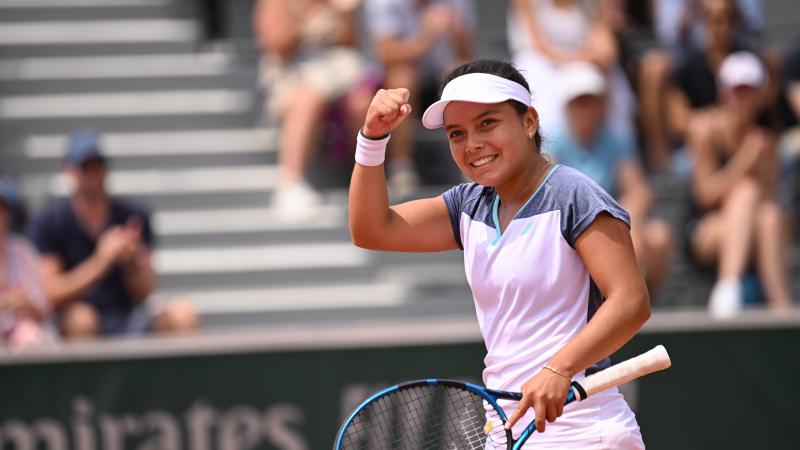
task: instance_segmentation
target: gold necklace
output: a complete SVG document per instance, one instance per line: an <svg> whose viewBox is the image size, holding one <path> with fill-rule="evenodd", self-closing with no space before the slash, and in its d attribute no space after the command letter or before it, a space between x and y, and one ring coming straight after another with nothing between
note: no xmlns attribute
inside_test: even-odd
<svg viewBox="0 0 800 450"><path fill-rule="evenodd" d="M515 200L529 187L537 182L542 174L543 174L548 167L552 165L548 160L543 166L537 173L534 178L534 182L532 184L526 185L519 191L515 194L507 201L503 201L501 197L500 209L502 209Z"/></svg>

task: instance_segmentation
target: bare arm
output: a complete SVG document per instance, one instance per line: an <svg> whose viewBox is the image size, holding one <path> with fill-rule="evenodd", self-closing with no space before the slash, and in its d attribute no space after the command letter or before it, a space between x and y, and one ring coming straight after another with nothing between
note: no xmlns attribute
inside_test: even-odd
<svg viewBox="0 0 800 450"><path fill-rule="evenodd" d="M56 308L66 303L82 298L90 288L102 278L112 264L96 252L70 271L64 272L62 263L56 255L43 255L41 259L41 275L44 291L52 307Z"/></svg>
<svg viewBox="0 0 800 450"><path fill-rule="evenodd" d="M714 147L714 128L712 112L703 112L693 118L690 126L688 140L694 163L692 184L694 195L699 205L704 208L710 208L719 204L737 181L756 167L760 153L761 137L756 134L748 134L742 143L742 148L734 154L725 166L719 167L718 157Z"/></svg>
<svg viewBox="0 0 800 450"><path fill-rule="evenodd" d="M156 275L151 260L151 253L149 249L143 246L139 246L134 256L123 264L123 270L126 288L129 294L136 300L142 302L155 290Z"/></svg>
<svg viewBox="0 0 800 450"><path fill-rule="evenodd" d="M638 267L629 231L624 223L606 214L600 214L575 243L575 248L586 266L592 278L605 298L604 302L584 329L580 331L570 343L565 346L550 360L550 364L572 376L615 352L631 338L650 317L650 302L646 287Z"/></svg>
<svg viewBox="0 0 800 450"><path fill-rule="evenodd" d="M258 0L254 11L253 24L258 45L263 51L275 54L282 58L287 58L296 50L300 43L299 30L301 18L292 7L290 0Z"/></svg>
<svg viewBox="0 0 800 450"><path fill-rule="evenodd" d="M618 54L617 45L610 27L602 21L596 21L591 27L588 40L584 48L580 50L577 54L573 55L574 59L590 61L603 67L608 67L618 60Z"/></svg>
<svg viewBox="0 0 800 450"><path fill-rule="evenodd" d="M631 214L631 220L635 223L640 220L647 214L651 207L653 202L653 194L641 165L633 161L628 161L621 164L617 171L617 177L620 190L620 194L619 203Z"/></svg>
<svg viewBox="0 0 800 450"><path fill-rule="evenodd" d="M800 118L800 81L795 81L789 85L788 90L788 101L792 110L796 117Z"/></svg>
<svg viewBox="0 0 800 450"><path fill-rule="evenodd" d="M446 34L454 28L455 14L450 7L443 6L429 6L422 12L420 29L412 35L404 37L392 36L383 36L377 39L376 48L378 56L384 65L411 63L426 53L438 38Z"/></svg>
<svg viewBox="0 0 800 450"><path fill-rule="evenodd" d="M473 49L473 37L470 30L465 25L465 20L455 20L450 33L451 37L451 41L459 64L463 64L473 59L474 50Z"/></svg>
<svg viewBox="0 0 800 450"><path fill-rule="evenodd" d="M549 43L542 34L537 22L534 9L528 0L513 0L512 6L514 10L514 14L521 19L525 29L527 30L528 36L533 47L536 48L546 56L556 62L566 61L567 55L562 52L554 46Z"/></svg>
<svg viewBox="0 0 800 450"><path fill-rule="evenodd" d="M392 207L389 206L386 182L383 165L365 166L357 163L354 169L349 190L349 214L351 237L356 246L377 250L400 251L443 251L457 248L449 218L448 210L442 197L431 198L413 201ZM412 111L408 102L409 92L405 89L379 90L370 105L362 132L369 138L376 138L386 135L397 126Z"/></svg>
<svg viewBox="0 0 800 450"><path fill-rule="evenodd" d="M668 120L667 124L670 132L680 137L686 137L688 132L689 124L692 114L692 108L689 99L681 90L674 86L668 86L666 89L666 94L665 98Z"/></svg>

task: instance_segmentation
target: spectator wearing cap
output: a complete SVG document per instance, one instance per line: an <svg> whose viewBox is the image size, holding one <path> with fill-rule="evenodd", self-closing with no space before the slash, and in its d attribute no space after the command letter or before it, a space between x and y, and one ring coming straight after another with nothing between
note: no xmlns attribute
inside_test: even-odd
<svg viewBox="0 0 800 450"><path fill-rule="evenodd" d="M714 105L719 98L718 74L723 60L732 53L742 51L751 51L750 46L741 31L744 25L740 10L735 0L703 0L698 4L707 42L700 48L691 49L681 63L676 65L669 78L664 84L654 83L648 88L642 87L641 96L662 100L663 104L646 108L643 106L644 126L648 140L651 144L648 148L648 154L654 167L664 171L674 169L680 173L686 172L680 165L681 158L674 160L668 151L668 144L676 143L681 145L686 141L689 121L693 114L699 110Z"/></svg>
<svg viewBox="0 0 800 450"><path fill-rule="evenodd" d="M157 317L151 317L143 305L154 290L156 277L151 260L153 238L148 214L143 208L110 197L106 189L107 162L101 151L99 136L88 129L72 134L63 163L63 170L75 188L69 197L57 201L32 220L28 232L41 253L41 271L45 292L53 308L57 311L61 333L67 338L83 338L144 332L150 330L181 331L194 328L197 320L193 309L184 303L170 303Z"/></svg>
<svg viewBox="0 0 800 450"><path fill-rule="evenodd" d="M471 59L473 54L473 35L476 22L473 0L365 0L365 14L368 18L367 29L376 56L384 71L383 84L387 89L398 88L408 88L410 95L408 102L416 110L421 111L438 99L438 86L440 78L455 66ZM388 180L390 191L401 197L410 194L419 185L419 178L414 167L412 150L415 133L415 124L411 121L405 121L393 131L388 151Z"/></svg>
<svg viewBox="0 0 800 450"><path fill-rule="evenodd" d="M11 228L19 200L16 188L11 180L5 177L0 177L0 344L18 348L52 341L53 336L47 321L49 313L48 303L43 291L39 275L38 256L34 248L27 239L12 232Z"/></svg>
<svg viewBox="0 0 800 450"><path fill-rule="evenodd" d="M540 127L545 131L565 126L564 106L556 89L546 88L558 84L561 66L574 61L589 61L596 64L608 77L607 120L618 132L634 139L636 134L633 125L635 98L629 82L619 63L619 51L608 16L600 12L606 2L591 2L575 0L512 0L509 7L507 34L511 54L515 65L525 76L532 89L534 104L539 114Z"/></svg>
<svg viewBox="0 0 800 450"><path fill-rule="evenodd" d="M618 200L631 216L631 235L639 262L652 295L656 292L666 278L673 250L673 234L664 221L649 217L653 196L633 142L609 125L607 117L607 83L602 73L590 62L574 62L563 66L560 72L561 95L566 108L566 125L554 130L548 150L559 162L577 169L591 178Z"/></svg>
<svg viewBox="0 0 800 450"><path fill-rule="evenodd" d="M765 69L758 57L749 52L737 52L728 56L722 63L718 72L719 100L717 104L698 113L690 120L689 145L693 161L692 186L696 220L691 221L689 230L691 253L699 263L716 266L717 281L711 293L709 308L713 315L723 318L735 315L745 301L759 296L758 292L765 294L767 305L773 308L785 308L791 305L788 282L786 253L790 237L789 221L778 195L780 164L774 130L758 122L764 103L764 92L767 82ZM754 283L761 288L750 289ZM752 290L756 295L744 295Z"/></svg>

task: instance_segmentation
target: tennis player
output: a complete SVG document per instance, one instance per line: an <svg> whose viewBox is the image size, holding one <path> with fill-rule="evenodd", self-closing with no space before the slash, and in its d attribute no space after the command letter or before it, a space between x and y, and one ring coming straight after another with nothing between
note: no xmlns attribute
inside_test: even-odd
<svg viewBox="0 0 800 450"><path fill-rule="evenodd" d="M445 78L441 98L426 110L421 120L426 128L445 128L454 162L472 182L454 187L440 196L389 206L383 164L389 133L411 114L408 89L381 90L374 97L357 141L356 162L348 197L351 236L356 245L373 250L423 252L463 249L466 276L473 294L478 320L487 350L483 380L488 388L523 392L525 396L507 422L515 437L535 418L540 435L531 437L524 449L638 449L645 448L634 415L616 388L563 407L570 383L610 366L609 356L629 340L650 316L649 298L637 265L629 230L629 216L608 193L576 170L550 163L542 154L537 111L531 104L531 92L523 76L509 63L482 59L458 67Z"/></svg>

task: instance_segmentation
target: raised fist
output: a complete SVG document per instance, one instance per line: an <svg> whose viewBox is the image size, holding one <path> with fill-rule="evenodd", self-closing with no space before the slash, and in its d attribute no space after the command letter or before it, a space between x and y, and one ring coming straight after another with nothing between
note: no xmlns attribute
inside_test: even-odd
<svg viewBox="0 0 800 450"><path fill-rule="evenodd" d="M372 101L368 109L363 129L364 135L369 138L376 139L380 138L388 134L393 130L410 114L412 110L411 106L408 102L410 93L408 89L400 88L396 89L382 89L377 92Z"/></svg>

